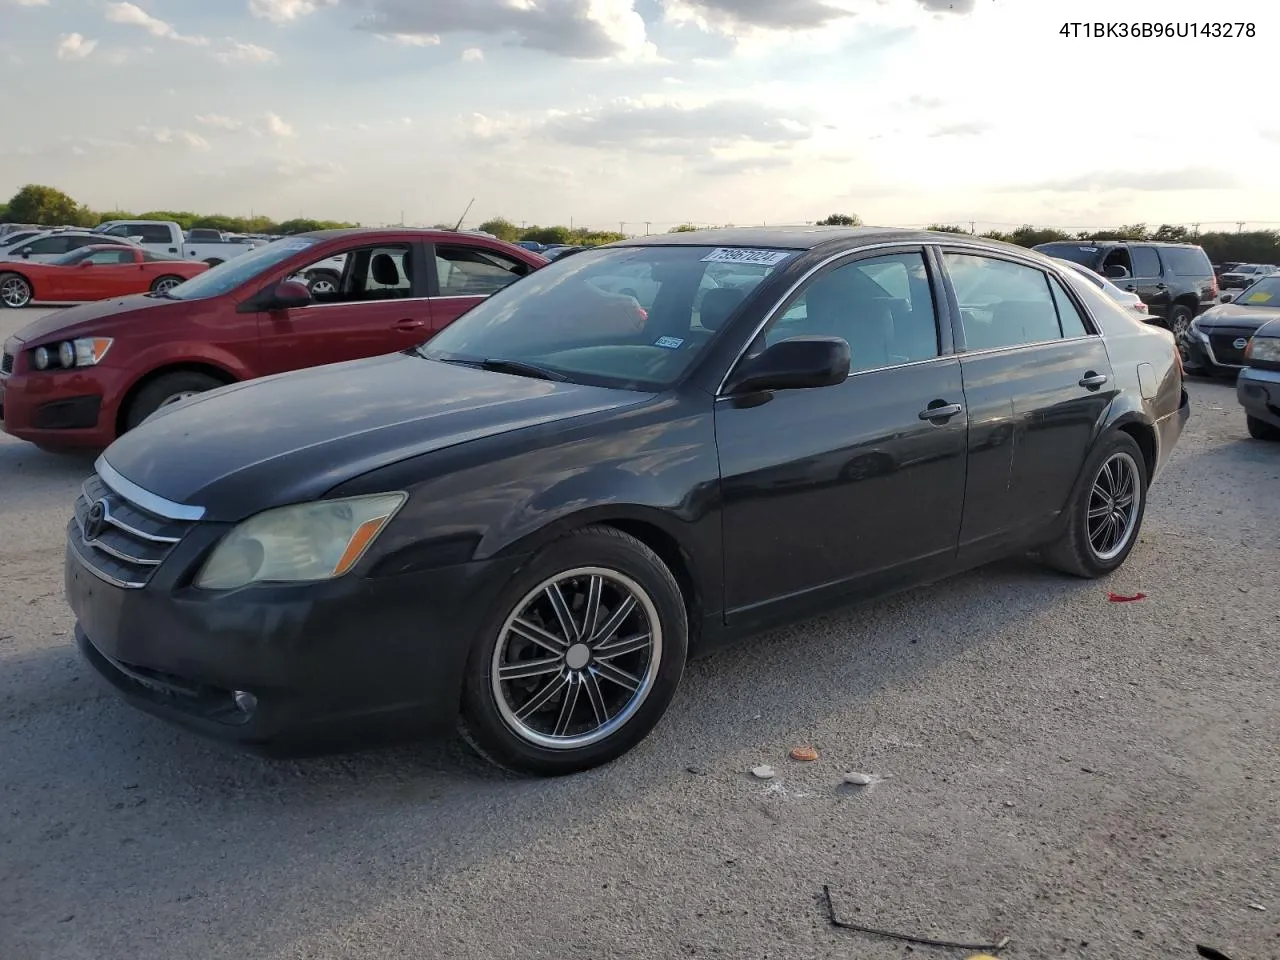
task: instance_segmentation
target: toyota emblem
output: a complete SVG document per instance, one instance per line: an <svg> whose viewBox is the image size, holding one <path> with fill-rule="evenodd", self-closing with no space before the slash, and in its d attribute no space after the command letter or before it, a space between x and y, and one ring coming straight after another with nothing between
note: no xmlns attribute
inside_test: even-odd
<svg viewBox="0 0 1280 960"><path fill-rule="evenodd" d="M106 500L100 499L91 505L86 515L83 527L84 537L88 542L98 538L106 525L108 512Z"/></svg>
<svg viewBox="0 0 1280 960"><path fill-rule="evenodd" d="M1248 344L1248 339L1241 337L1233 341L1233 347L1236 349L1241 350L1245 349Z"/></svg>

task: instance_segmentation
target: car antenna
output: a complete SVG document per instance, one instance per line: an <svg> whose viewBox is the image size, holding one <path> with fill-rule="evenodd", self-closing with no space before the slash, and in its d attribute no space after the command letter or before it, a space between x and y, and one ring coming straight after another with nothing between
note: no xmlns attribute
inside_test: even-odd
<svg viewBox="0 0 1280 960"><path fill-rule="evenodd" d="M469 203L453 229L453 232L459 232L462 224L474 203L475 198L473 197Z"/></svg>

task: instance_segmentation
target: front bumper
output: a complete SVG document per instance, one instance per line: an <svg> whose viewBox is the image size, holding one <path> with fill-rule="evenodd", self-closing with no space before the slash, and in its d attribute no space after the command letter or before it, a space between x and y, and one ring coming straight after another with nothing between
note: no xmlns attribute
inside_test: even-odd
<svg viewBox="0 0 1280 960"><path fill-rule="evenodd" d="M1248 367L1241 372L1237 381L1237 395L1238 401L1248 415L1280 429L1280 371L1265 370L1252 367Z"/></svg>
<svg viewBox="0 0 1280 960"><path fill-rule="evenodd" d="M0 378L0 426L13 437L46 446L102 450L111 443L115 436L116 400L123 392L122 372L103 368L86 368L82 370L41 373L23 372Z"/></svg>
<svg viewBox="0 0 1280 960"><path fill-rule="evenodd" d="M76 640L87 661L133 706L209 736L269 752L290 751L323 741L326 746L372 734L423 735L455 724L467 655L494 598L518 564L518 558L470 563L380 578L349 576L325 583L252 586L224 593L200 591L188 585L199 565L227 527L201 523L177 544L144 586L129 589L107 582L88 560L79 525L69 525L64 569L65 595L76 617Z"/></svg>
<svg viewBox="0 0 1280 960"><path fill-rule="evenodd" d="M1223 332L1192 327L1186 341L1187 354L1186 363L1187 367L1206 371L1221 375L1233 375L1243 367L1243 347L1235 347L1235 342L1241 339L1247 340L1248 335L1233 331Z"/></svg>

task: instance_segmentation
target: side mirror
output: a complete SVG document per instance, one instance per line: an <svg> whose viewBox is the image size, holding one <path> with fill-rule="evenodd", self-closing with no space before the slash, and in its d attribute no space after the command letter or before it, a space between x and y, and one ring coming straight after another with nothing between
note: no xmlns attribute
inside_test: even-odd
<svg viewBox="0 0 1280 960"><path fill-rule="evenodd" d="M274 311L286 310L306 306L314 302L313 297L307 285L296 281L286 280L276 285L266 299L265 308Z"/></svg>
<svg viewBox="0 0 1280 960"><path fill-rule="evenodd" d="M21 256L25 259L29 259L32 253L32 249L28 246L20 251Z"/></svg>
<svg viewBox="0 0 1280 960"><path fill-rule="evenodd" d="M85 268L90 267L94 265L92 261L86 259L82 261L77 265L81 268Z"/></svg>
<svg viewBox="0 0 1280 960"><path fill-rule="evenodd" d="M851 356L849 344L843 338L808 336L798 336L778 342L741 366L727 386L727 393L738 394L771 390L815 388L835 385L844 382L849 375Z"/></svg>
<svg viewBox="0 0 1280 960"><path fill-rule="evenodd" d="M1105 269L1104 274L1108 279L1115 280L1129 279L1130 275L1128 269L1121 265L1117 264L1110 264Z"/></svg>
<svg viewBox="0 0 1280 960"><path fill-rule="evenodd" d="M1222 293L1219 299L1219 303L1231 303L1234 299L1234 294L1228 293Z"/></svg>

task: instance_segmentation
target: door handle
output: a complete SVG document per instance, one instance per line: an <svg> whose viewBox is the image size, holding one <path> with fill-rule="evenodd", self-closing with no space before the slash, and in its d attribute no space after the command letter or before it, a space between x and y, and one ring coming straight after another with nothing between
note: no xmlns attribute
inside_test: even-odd
<svg viewBox="0 0 1280 960"><path fill-rule="evenodd" d="M407 331L421 329L427 326L426 321L409 319L398 320L393 325L395 329Z"/></svg>
<svg viewBox="0 0 1280 960"><path fill-rule="evenodd" d="M1091 371L1084 376L1079 382L1079 386L1092 390L1096 390L1109 381L1108 376L1095 373Z"/></svg>
<svg viewBox="0 0 1280 960"><path fill-rule="evenodd" d="M954 403L949 404L941 400L936 400L918 414L920 420L929 421L947 420L961 413L963 408L960 404Z"/></svg>

